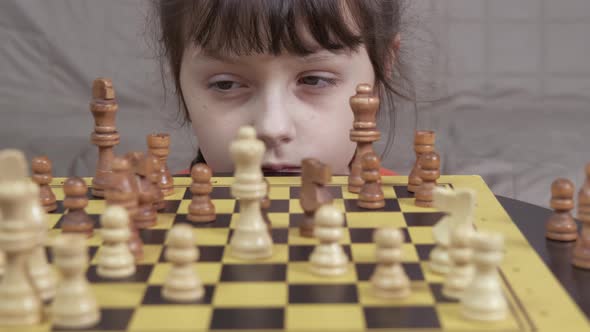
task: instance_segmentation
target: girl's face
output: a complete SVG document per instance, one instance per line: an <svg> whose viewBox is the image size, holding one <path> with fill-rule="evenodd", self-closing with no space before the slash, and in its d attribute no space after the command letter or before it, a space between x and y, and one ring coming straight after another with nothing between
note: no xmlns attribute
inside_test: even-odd
<svg viewBox="0 0 590 332"><path fill-rule="evenodd" d="M234 169L228 147L242 125L250 125L257 129L258 137L267 145L263 160L264 171L299 172L302 158L315 158L331 166L333 174L348 174L348 166L353 156L356 145L348 139L353 120L353 115L349 103L350 96L354 95L358 83L373 83L375 79L372 65L365 49L361 46L355 51L344 51L335 53L321 49L307 56L298 56L285 53L280 55L256 54L244 56L230 56L205 52L195 45L184 52L180 75L180 81L185 101L200 148L208 164L217 172L229 172Z"/></svg>

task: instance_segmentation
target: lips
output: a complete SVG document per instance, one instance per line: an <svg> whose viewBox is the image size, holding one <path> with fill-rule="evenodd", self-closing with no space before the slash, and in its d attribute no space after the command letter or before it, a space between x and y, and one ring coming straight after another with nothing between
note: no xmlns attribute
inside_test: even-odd
<svg viewBox="0 0 590 332"><path fill-rule="evenodd" d="M301 169L299 165L283 164L263 164L262 169L265 172L282 172L291 173L300 172L300 168Z"/></svg>

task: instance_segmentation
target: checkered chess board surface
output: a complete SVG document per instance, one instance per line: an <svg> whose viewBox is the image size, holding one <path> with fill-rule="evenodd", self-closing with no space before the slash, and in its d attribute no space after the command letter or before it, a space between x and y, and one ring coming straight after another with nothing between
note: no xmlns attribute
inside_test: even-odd
<svg viewBox="0 0 590 332"><path fill-rule="evenodd" d="M489 324L466 321L460 317L459 304L442 296L442 277L431 273L427 266L429 251L433 248L432 227L444 214L433 209L414 207L412 195L398 176L383 180L382 186L386 199L386 207L379 210L366 210L356 206L356 195L346 192L346 178L336 177L329 189L335 198L334 203L345 215L345 236L341 242L351 261L347 275L335 278L317 277L308 272L308 258L318 240L300 237L297 228L303 216L299 203L300 187L296 178L269 178L271 184L269 217L272 222L273 256L265 261L245 262L229 257L228 246L233 227L239 216L239 206L230 193L231 178L215 178L212 199L216 207L217 220L208 224L195 224L193 229L200 256L194 267L205 285L206 294L203 300L194 303L178 304L165 301L159 293L170 266L163 257L166 232L176 223L188 223L186 215L191 196L188 190L191 178L177 177L175 181L175 194L166 198L166 209L159 213L157 226L139 231L144 243L144 259L138 263L136 274L128 279L115 281L103 279L96 272L96 254L100 249L99 218L105 207L105 201L91 196L86 210L96 222L94 235L88 239L90 262L86 275L101 307L101 323L90 330L113 331L185 331L220 330L347 331L377 330L452 331L477 331L481 330L522 331L536 330L536 326L502 270L501 274L510 308L509 317L505 321ZM373 231L380 226L399 227L405 235L403 267L411 280L412 296L403 300L383 300L373 296L369 280L375 266L375 246L372 240ZM63 179L54 179L52 187L58 199L58 210L49 214L49 238L58 235L63 214ZM483 213L478 219L483 221L493 218L493 214ZM454 176L441 185L453 186ZM480 186L479 180L464 180L459 183L474 181ZM491 193L484 184L481 190Z"/></svg>

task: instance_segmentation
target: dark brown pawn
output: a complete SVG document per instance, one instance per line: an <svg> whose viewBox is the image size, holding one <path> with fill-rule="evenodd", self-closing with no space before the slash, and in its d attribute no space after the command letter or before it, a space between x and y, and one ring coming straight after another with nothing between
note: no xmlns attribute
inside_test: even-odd
<svg viewBox="0 0 590 332"><path fill-rule="evenodd" d="M364 183L361 189L357 203L359 207L367 209L379 209L385 206L384 194L383 193L380 182L380 162L378 156L374 153L367 153L363 156L362 163L362 170L363 168L362 177Z"/></svg>
<svg viewBox="0 0 590 332"><path fill-rule="evenodd" d="M33 158L31 164L33 176L32 177L33 181L39 185L40 191L40 201L42 205L46 212L50 212L56 210L57 208L56 198L49 184L51 183L52 179L52 164L47 156L40 156Z"/></svg>
<svg viewBox="0 0 590 332"><path fill-rule="evenodd" d="M584 269L590 269L590 163L586 165L585 173L586 171L586 179L584 184L578 194L578 218L582 223L582 231L576 242L573 252L572 262L574 266Z"/></svg>
<svg viewBox="0 0 590 332"><path fill-rule="evenodd" d="M546 236L548 239L560 241L574 241L578 238L577 226L570 211L574 208L574 185L569 179L559 178L552 183L551 190L551 199L550 204L552 209L554 209L554 213L551 215L546 224Z"/></svg>
<svg viewBox="0 0 590 332"><path fill-rule="evenodd" d="M110 166L114 157L114 146L118 145L120 141L120 136L117 130L115 120L116 114L118 110L118 104L115 98L115 92L111 80L107 78L98 78L94 80L92 88L92 100L90 103L90 109L94 118L95 122L94 130L91 135L91 142L98 147L99 153L95 175L92 181L92 194L97 197L104 197L106 188L111 174Z"/></svg>
<svg viewBox="0 0 590 332"><path fill-rule="evenodd" d="M158 181L158 185L164 196L169 196L174 194L173 180L167 164L167 159L169 154L170 140L170 135L165 133L154 133L147 136L147 142L149 153L159 158L160 165Z"/></svg>
<svg viewBox="0 0 590 332"><path fill-rule="evenodd" d="M363 182L361 174L362 172L362 157L365 153L374 152L372 143L380 139L380 133L377 129L376 118L376 114L379 107L379 98L373 94L373 88L368 84L359 84L356 89L356 94L350 98L349 102L354 116L353 127L350 132L350 140L357 143L357 148L351 166L350 173L348 179L348 191L354 193L359 193L361 189Z"/></svg>
<svg viewBox="0 0 590 332"><path fill-rule="evenodd" d="M433 191L437 184L437 180L440 176L440 158L437 152L430 152L424 154L419 158L420 168L419 172L422 182L419 189L415 195L415 205L421 207L433 207Z"/></svg>
<svg viewBox="0 0 590 332"><path fill-rule="evenodd" d="M270 184L268 180L269 179L264 178L264 181L266 185L266 194L264 198L262 198L261 203L261 210L262 216L269 232L272 236L272 225L270 219L268 215L268 210L271 206L271 202L269 198L270 190Z"/></svg>
<svg viewBox="0 0 590 332"><path fill-rule="evenodd" d="M155 226L157 221L157 215L156 204L158 200L159 187L152 182L153 174L157 170L153 168L158 165L159 167L157 157L149 154L141 154L136 164L136 172L139 196L138 197L138 210L133 221L138 229L145 229Z"/></svg>
<svg viewBox="0 0 590 332"><path fill-rule="evenodd" d="M124 207L128 212L130 220L133 221L138 210L138 196L139 196L136 177L132 170L131 163L127 158L121 157L115 157L111 165L112 173L108 187L105 194L107 205L118 205ZM131 232L131 236L128 243L130 249L134 256L136 261L143 259L143 243L139 235L138 230L134 222L130 222L129 227Z"/></svg>
<svg viewBox="0 0 590 332"><path fill-rule="evenodd" d="M64 202L64 206L67 210L63 217L61 224L62 232L69 233L81 233L89 237L93 235L94 222L85 211L88 204L88 199L87 195L88 187L82 178L76 177L70 177L65 182L63 187L65 196Z"/></svg>
<svg viewBox="0 0 590 332"><path fill-rule="evenodd" d="M414 147L416 158L415 162L408 179L408 186L407 190L414 193L418 190L422 182L422 181L419 175L419 163L418 161L421 155L425 153L434 151L435 138L435 133L432 131L427 131L419 130L415 132Z"/></svg>
<svg viewBox="0 0 590 332"><path fill-rule="evenodd" d="M205 163L196 163L191 170L192 183L190 189L192 195L192 199L188 209L187 219L192 222L201 223L211 222L216 219L215 208L211 200L210 195L212 191L211 179L212 175L211 169Z"/></svg>
<svg viewBox="0 0 590 332"><path fill-rule="evenodd" d="M302 186L300 196L300 204L304 213L303 220L299 227L300 235L304 237L313 237L315 212L323 205L332 203L333 199L332 195L325 186L331 181L331 170L329 166L313 158L307 158L302 161Z"/></svg>

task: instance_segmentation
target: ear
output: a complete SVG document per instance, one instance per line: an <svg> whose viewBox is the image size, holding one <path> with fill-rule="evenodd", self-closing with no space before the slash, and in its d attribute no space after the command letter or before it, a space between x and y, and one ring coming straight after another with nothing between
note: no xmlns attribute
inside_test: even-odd
<svg viewBox="0 0 590 332"><path fill-rule="evenodd" d="M394 36L394 37L391 43L390 48L390 58L388 58L385 64L385 69L387 73L390 73L390 75L393 75L392 71L393 71L394 64L396 60L398 52L401 46L401 36L399 32Z"/></svg>

